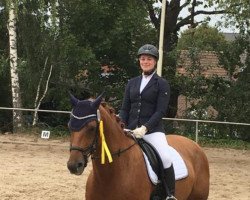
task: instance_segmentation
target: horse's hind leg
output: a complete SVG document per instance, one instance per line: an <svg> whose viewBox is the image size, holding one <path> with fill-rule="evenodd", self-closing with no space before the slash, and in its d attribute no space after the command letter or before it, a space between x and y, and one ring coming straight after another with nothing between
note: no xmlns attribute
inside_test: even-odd
<svg viewBox="0 0 250 200"><path fill-rule="evenodd" d="M201 184L199 188L199 186L194 189L189 196L187 200L206 200L208 199L209 191L208 187L202 187L202 186Z"/></svg>
<svg viewBox="0 0 250 200"><path fill-rule="evenodd" d="M198 170L196 172L196 179L191 193L188 199L189 200L207 200L209 195L209 180L210 178L208 161L204 153L201 153L200 156L200 166L198 167L196 166Z"/></svg>
<svg viewBox="0 0 250 200"><path fill-rule="evenodd" d="M192 191L188 199L189 200L207 200L209 195L209 177L198 177L198 179L196 183L195 183Z"/></svg>
<svg viewBox="0 0 250 200"><path fill-rule="evenodd" d="M192 191L187 200L207 200L209 195L209 187L208 183L204 183L199 185L198 184L194 187Z"/></svg>
<svg viewBox="0 0 250 200"><path fill-rule="evenodd" d="M192 193L190 195L187 200L207 200L208 198L208 194L209 196L208 191L209 190L205 191L200 191L202 190L198 191L192 191Z"/></svg>

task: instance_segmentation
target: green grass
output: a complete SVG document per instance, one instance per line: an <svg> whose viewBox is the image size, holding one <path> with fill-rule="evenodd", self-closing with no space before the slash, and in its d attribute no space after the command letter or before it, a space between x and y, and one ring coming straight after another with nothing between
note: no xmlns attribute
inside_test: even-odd
<svg viewBox="0 0 250 200"><path fill-rule="evenodd" d="M50 138L52 138L54 139L68 137L70 134L68 129L67 128L67 127L62 126L52 127L48 126L46 127L37 126L33 127L30 127L24 128L21 132L25 134L35 135L39 135L40 136L43 130L50 131Z"/></svg>
<svg viewBox="0 0 250 200"><path fill-rule="evenodd" d="M224 148L241 149L250 150L250 142L244 141L239 139L221 138L211 138L199 136L198 141L199 145L200 145L204 147L211 147ZM70 133L66 126L50 127L40 127L36 126L38 127L31 127L27 128L22 132L24 133L36 135L41 135L42 130L46 130L51 131L51 133L50 137L55 139L60 138L65 138L69 137ZM193 135L187 135L179 133L177 134L182 135L191 139L195 141L195 136Z"/></svg>
<svg viewBox="0 0 250 200"><path fill-rule="evenodd" d="M199 139L199 143L201 146L210 147L228 148L237 149L243 149L250 150L250 142L244 141L237 139L222 139L208 138L204 138L200 137Z"/></svg>
<svg viewBox="0 0 250 200"><path fill-rule="evenodd" d="M208 137L199 135L198 137L198 141L199 145L206 147L211 147L226 148L239 149L243 149L250 150L250 141L246 141L239 139L225 138ZM182 132L175 132L178 134L189 138L195 141L195 134L186 134Z"/></svg>

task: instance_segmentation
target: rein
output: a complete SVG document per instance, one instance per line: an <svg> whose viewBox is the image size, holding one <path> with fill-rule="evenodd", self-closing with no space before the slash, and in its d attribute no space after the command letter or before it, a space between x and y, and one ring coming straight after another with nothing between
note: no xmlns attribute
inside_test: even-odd
<svg viewBox="0 0 250 200"><path fill-rule="evenodd" d="M136 142L134 143L128 147L124 149L120 149L110 154L113 156L117 156L120 157L121 154L125 152L131 148L138 143ZM91 159L95 160L96 159L102 158L99 156L93 156L92 154Z"/></svg>

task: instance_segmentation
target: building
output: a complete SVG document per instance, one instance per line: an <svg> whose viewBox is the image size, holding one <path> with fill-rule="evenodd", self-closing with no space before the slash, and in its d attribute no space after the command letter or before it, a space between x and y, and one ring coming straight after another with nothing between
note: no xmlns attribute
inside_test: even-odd
<svg viewBox="0 0 250 200"><path fill-rule="evenodd" d="M233 76L229 75L228 71L223 68L219 63L219 59L216 53L217 52L208 51L204 51L200 53L199 53L197 61L199 66L200 66L200 70L195 72L196 73L193 74L198 73L206 77L207 78L214 76L222 77L224 79L232 81L236 81L235 75L241 70L239 69L238 68ZM188 68L193 65L192 61L188 55L188 50L182 50L180 56L177 67L177 74L185 76L189 75ZM185 115L185 111L190 107L191 107L191 103L194 103L198 101L199 100L194 100L191 102L184 95L180 95L178 98L178 105L177 118L181 118ZM225 38L227 41L231 41L235 40L238 35L239 34L229 33L224 33ZM211 116L215 116L217 115L217 111L211 107L208 110L208 115ZM243 63L246 58L246 55L242 55L241 59Z"/></svg>

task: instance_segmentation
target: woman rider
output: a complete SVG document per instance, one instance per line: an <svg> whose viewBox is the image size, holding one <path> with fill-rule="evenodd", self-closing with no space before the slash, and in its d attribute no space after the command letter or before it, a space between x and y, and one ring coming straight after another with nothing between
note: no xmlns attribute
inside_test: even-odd
<svg viewBox="0 0 250 200"><path fill-rule="evenodd" d="M168 144L166 139L162 122L162 118L166 115L170 97L170 86L166 80L156 74L156 67L159 55L158 50L156 47L150 44L146 44L138 50L138 56L140 67L142 71L142 75L129 80L126 86L125 93L120 113L120 117L125 124L126 128L133 130L135 137L142 138L154 146L158 152L162 160L164 169L164 177L170 194L168 194L166 200L175 200L174 194L175 192L175 176L171 158L168 154Z"/></svg>

